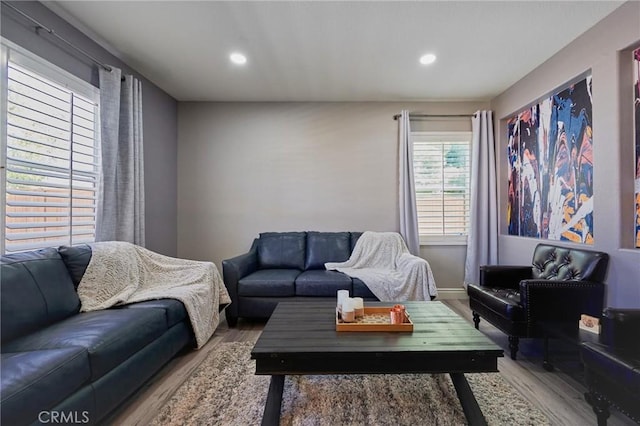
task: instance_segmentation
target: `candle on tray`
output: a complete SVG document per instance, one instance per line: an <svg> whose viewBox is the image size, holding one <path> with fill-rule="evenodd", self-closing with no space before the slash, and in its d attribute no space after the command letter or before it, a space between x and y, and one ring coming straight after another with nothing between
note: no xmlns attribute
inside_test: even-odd
<svg viewBox="0 0 640 426"><path fill-rule="evenodd" d="M361 297L355 297L353 298L354 304L354 310L355 316L356 318L360 318L364 317L364 305L363 298Z"/></svg>
<svg viewBox="0 0 640 426"><path fill-rule="evenodd" d="M339 313L342 312L342 307L344 299L348 298L349 296L349 291L347 290L338 290L337 295L337 308Z"/></svg>
<svg viewBox="0 0 640 426"><path fill-rule="evenodd" d="M342 320L345 322L353 322L355 321L355 317L354 306L355 305L354 300L348 297L343 300L342 305Z"/></svg>

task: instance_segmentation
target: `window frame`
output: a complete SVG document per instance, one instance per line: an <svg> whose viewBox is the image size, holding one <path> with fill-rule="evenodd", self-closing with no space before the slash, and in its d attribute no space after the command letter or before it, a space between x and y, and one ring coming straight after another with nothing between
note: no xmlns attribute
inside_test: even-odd
<svg viewBox="0 0 640 426"><path fill-rule="evenodd" d="M94 214L94 236L96 227L98 194L101 188L100 163L100 93L98 88L39 56L4 38L0 37L0 128L0 225L3 230L3 236L0 240L0 254L6 254L7 194L8 133L8 92L9 62L13 63L30 71L72 92L77 96L88 99L95 104L93 138L94 136L94 149L97 155L94 165L98 168L95 184L96 204ZM72 244L73 226L72 211L69 210L69 240ZM74 196L71 187L73 179L69 183L69 209L72 209ZM73 138L71 133L69 149L73 153ZM71 177L74 169L70 163L69 173ZM42 248L52 246L45 241ZM73 116L73 106L70 111ZM39 249L33 248L24 251Z"/></svg>
<svg viewBox="0 0 640 426"><path fill-rule="evenodd" d="M471 167L472 139L472 131L411 131L410 137L415 160L415 146L416 142L431 142L435 143L442 142L459 142L462 140L468 140L469 156L468 176L470 181ZM454 246L467 245L468 239L468 227L470 223L470 210L467 216L467 234L461 235L433 235L419 234L419 242L421 246ZM469 182L468 193L470 203L471 192ZM415 179L415 167L414 169L414 181ZM417 194L417 185L416 187L416 196Z"/></svg>

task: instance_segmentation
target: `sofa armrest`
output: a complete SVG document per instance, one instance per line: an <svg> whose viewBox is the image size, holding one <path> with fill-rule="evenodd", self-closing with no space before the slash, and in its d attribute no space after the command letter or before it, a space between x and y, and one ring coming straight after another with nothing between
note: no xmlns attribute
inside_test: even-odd
<svg viewBox="0 0 640 426"><path fill-rule="evenodd" d="M257 247L256 241L255 240L250 250L250 251L244 254L222 261L223 273L223 280L230 296L232 303L225 309L235 316L238 314L238 308L237 304L238 298L238 281L242 278L258 270Z"/></svg>
<svg viewBox="0 0 640 426"><path fill-rule="evenodd" d="M602 282L569 280L542 280L530 279L520 281L520 292L521 304L525 310L528 320L533 322L542 320L549 321L578 321L581 314L587 314L598 317L604 303L604 296L605 286Z"/></svg>
<svg viewBox="0 0 640 426"><path fill-rule="evenodd" d="M621 412L640 424L640 398L637 391L640 380L640 357L631 353L622 351L600 343L590 342L583 342L580 347L581 360L584 366L585 379L589 392L584 396L593 405L596 412L596 407L602 408L612 404ZM597 400L601 403L594 405Z"/></svg>
<svg viewBox="0 0 640 426"><path fill-rule="evenodd" d="M519 282L524 279L528 279L532 277L532 266L493 265L480 265L480 280L479 285L489 287L518 289Z"/></svg>
<svg viewBox="0 0 640 426"><path fill-rule="evenodd" d="M629 350L640 355L640 342L638 338L638 334L640 329L640 309L606 308L603 313L601 318L602 328L602 343L615 348L623 350Z"/></svg>

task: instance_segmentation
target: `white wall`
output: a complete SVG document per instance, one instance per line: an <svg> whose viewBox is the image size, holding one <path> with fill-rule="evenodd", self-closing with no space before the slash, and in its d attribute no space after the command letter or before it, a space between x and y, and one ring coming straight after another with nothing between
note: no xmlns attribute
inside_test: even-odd
<svg viewBox="0 0 640 426"><path fill-rule="evenodd" d="M438 297L441 299L446 298L462 298L466 297L466 289L463 287L465 262L467 245L429 245L427 246L421 246L420 251L421 256L429 261L439 291Z"/></svg>
<svg viewBox="0 0 640 426"><path fill-rule="evenodd" d="M431 114L468 114L487 107L488 103L183 103L178 107L178 253L180 257L213 260L220 266L221 260L246 252L259 232L295 230L340 231L398 231L397 196L397 122L391 118L402 109ZM430 262L439 287L461 287L464 264L464 248L443 248L450 254L431 258L428 253L437 249L432 247L421 251ZM437 130L452 128L451 120L415 123L415 128Z"/></svg>
<svg viewBox="0 0 640 426"><path fill-rule="evenodd" d="M633 248L633 169L632 102L631 57L629 49L640 44L640 2L628 2L492 101L491 106L500 121L496 126L499 161L499 197L501 233L499 240L499 262L505 264L530 264L532 251L540 240L507 235L506 220L507 161L506 157L507 135L505 119L589 69L592 69L593 85L594 204L594 249L609 252L611 259L608 280L608 296L607 305L621 307L640 307L640 250Z"/></svg>

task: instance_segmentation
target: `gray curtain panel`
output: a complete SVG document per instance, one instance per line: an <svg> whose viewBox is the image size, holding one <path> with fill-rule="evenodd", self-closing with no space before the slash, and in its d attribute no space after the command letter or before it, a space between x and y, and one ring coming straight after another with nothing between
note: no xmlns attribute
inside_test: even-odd
<svg viewBox="0 0 640 426"><path fill-rule="evenodd" d="M96 241L127 241L144 247L145 242L144 179L142 109L142 86L140 81L129 75L122 78L121 70L112 66L112 71L101 69L99 73L100 85L101 155L102 180L98 203L96 234Z"/></svg>
<svg viewBox="0 0 640 426"><path fill-rule="evenodd" d="M487 264L497 264L498 258L498 215L496 169L496 159L492 111L477 111L472 119L472 144L470 190L470 226L467 244L464 284L479 283L479 266Z"/></svg>
<svg viewBox="0 0 640 426"><path fill-rule="evenodd" d="M400 234L404 239L411 254L416 256L420 256L420 250L416 200L415 185L413 162L413 147L411 139L409 112L403 109L398 120L399 168L399 204Z"/></svg>

